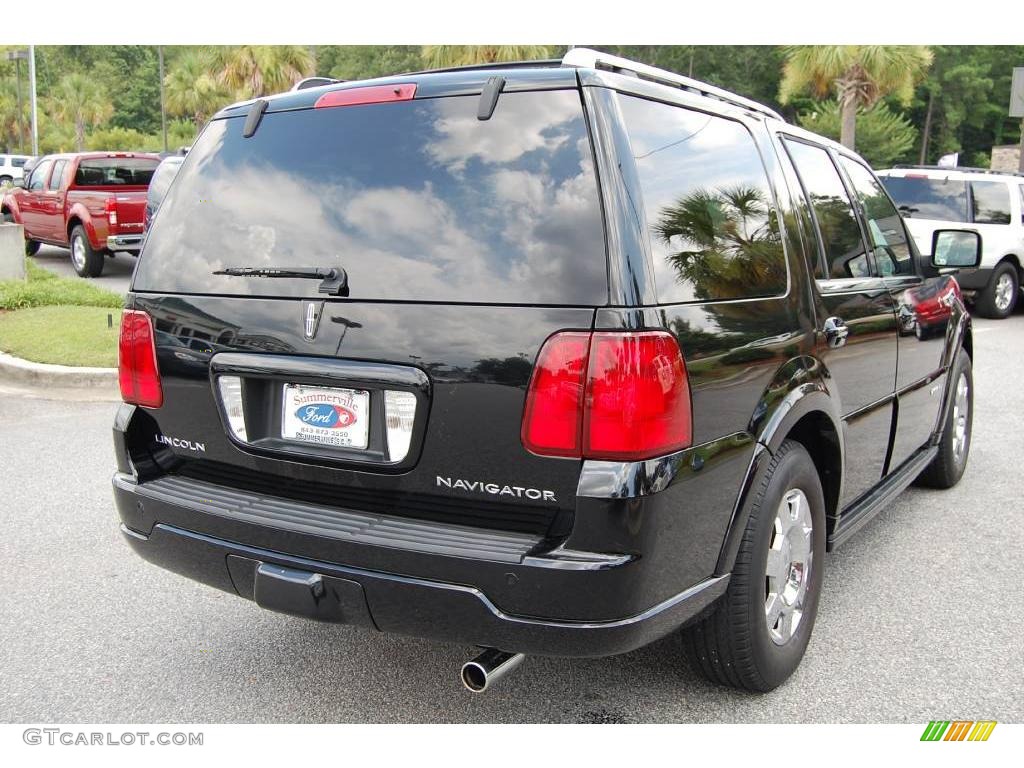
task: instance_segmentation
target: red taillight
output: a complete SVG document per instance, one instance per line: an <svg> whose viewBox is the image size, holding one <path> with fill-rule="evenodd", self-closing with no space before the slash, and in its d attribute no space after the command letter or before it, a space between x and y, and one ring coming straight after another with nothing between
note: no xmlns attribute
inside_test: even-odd
<svg viewBox="0 0 1024 768"><path fill-rule="evenodd" d="M540 352L528 392L522 430L522 442L530 452L545 455L631 461L659 456L690 446L692 425L689 389L684 361L676 339L664 331L644 332L559 333L549 338Z"/></svg>
<svg viewBox="0 0 1024 768"><path fill-rule="evenodd" d="M109 223L112 227L116 227L118 223L117 214L117 203L115 197L107 197L105 204L105 208Z"/></svg>
<svg viewBox="0 0 1024 768"><path fill-rule="evenodd" d="M585 393L585 379L590 341L590 333L565 332L554 335L545 342L538 357L528 392L521 434L524 446L533 453L544 455L577 457L581 455L582 416Z"/></svg>
<svg viewBox="0 0 1024 768"><path fill-rule="evenodd" d="M316 101L315 108L350 106L411 100L414 98L417 86L415 83L393 85L357 87L327 92Z"/></svg>
<svg viewBox="0 0 1024 768"><path fill-rule="evenodd" d="M156 356L155 338L151 319L145 312L134 310L124 310L122 317L119 344L119 381L121 394L124 401L152 408L160 408L163 401L162 386Z"/></svg>

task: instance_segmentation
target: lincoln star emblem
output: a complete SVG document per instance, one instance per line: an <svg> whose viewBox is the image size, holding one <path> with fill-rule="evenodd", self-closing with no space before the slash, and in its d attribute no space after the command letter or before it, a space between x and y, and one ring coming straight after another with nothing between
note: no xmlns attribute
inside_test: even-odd
<svg viewBox="0 0 1024 768"><path fill-rule="evenodd" d="M323 307L324 302L306 301L304 304L304 336L307 341L311 341L315 338L317 331Z"/></svg>

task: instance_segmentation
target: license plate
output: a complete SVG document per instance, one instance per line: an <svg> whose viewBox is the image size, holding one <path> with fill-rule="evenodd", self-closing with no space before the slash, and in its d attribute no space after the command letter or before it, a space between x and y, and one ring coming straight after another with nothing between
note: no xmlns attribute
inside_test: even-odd
<svg viewBox="0 0 1024 768"><path fill-rule="evenodd" d="M370 400L369 391L297 385L285 385L283 401L282 438L293 441L329 446L362 449L366 449L368 445Z"/></svg>

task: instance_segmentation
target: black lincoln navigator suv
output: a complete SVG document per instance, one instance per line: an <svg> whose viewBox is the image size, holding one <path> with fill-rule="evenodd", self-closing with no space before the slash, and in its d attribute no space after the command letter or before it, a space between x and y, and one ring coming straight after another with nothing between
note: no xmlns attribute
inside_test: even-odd
<svg viewBox="0 0 1024 768"><path fill-rule="evenodd" d="M467 688L481 690L528 655L597 656L627 652L681 629L685 653L710 679L753 691L779 686L799 664L812 632L829 549L843 542L912 481L945 488L958 482L970 452L972 328L952 271L977 264L979 235L962 229L936 232L930 256L920 256L890 198L864 161L842 146L788 124L768 108L696 81L582 48L561 61L431 72L309 88L228 107L211 120L182 165L148 233L122 319L114 492L125 539L144 559L272 609L315 619L480 646L482 654L462 669Z"/></svg>

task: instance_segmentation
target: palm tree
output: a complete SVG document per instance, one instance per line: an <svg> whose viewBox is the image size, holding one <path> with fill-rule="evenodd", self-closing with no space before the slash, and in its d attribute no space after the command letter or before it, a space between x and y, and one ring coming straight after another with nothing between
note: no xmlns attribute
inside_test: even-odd
<svg viewBox="0 0 1024 768"><path fill-rule="evenodd" d="M226 87L220 84L212 73L209 58L197 52L187 51L174 62L165 78L167 108L171 115L189 117L198 129L221 106L231 101L231 95Z"/></svg>
<svg viewBox="0 0 1024 768"><path fill-rule="evenodd" d="M245 97L256 97L287 90L299 80L313 74L314 62L308 47L299 45L259 46L242 45L219 49L214 56L217 81Z"/></svg>
<svg viewBox="0 0 1024 768"><path fill-rule="evenodd" d="M50 99L50 110L53 118L73 124L76 149L81 152L84 148L86 127L95 127L105 122L113 114L113 107L106 91L98 81L81 73L76 72L64 76L59 82Z"/></svg>
<svg viewBox="0 0 1024 768"><path fill-rule="evenodd" d="M439 46L423 46L423 58L429 68L443 68L504 61L523 61L552 58L555 46L531 45L516 46L512 45L437 45Z"/></svg>
<svg viewBox="0 0 1024 768"><path fill-rule="evenodd" d="M854 150L857 108L869 108L885 95L893 94L905 104L911 101L914 86L926 73L932 61L932 51L925 46L870 45L848 45L844 46L787 46L779 97L782 103L788 103L793 96L808 90L818 97L826 97L835 87L841 110L840 142L847 147Z"/></svg>

